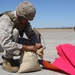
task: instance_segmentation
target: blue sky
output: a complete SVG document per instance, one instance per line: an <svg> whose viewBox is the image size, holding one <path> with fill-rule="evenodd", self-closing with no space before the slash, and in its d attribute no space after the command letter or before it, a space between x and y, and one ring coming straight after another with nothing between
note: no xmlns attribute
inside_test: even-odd
<svg viewBox="0 0 75 75"><path fill-rule="evenodd" d="M13 11L16 10L16 7L20 2L25 1L29 1L33 3L36 9L36 15L33 21L30 22L33 27L40 28L49 28L53 27L51 28L56 27L74 27L75 25L75 0L0 0L0 13L1 13L5 11L11 11L9 10Z"/></svg>

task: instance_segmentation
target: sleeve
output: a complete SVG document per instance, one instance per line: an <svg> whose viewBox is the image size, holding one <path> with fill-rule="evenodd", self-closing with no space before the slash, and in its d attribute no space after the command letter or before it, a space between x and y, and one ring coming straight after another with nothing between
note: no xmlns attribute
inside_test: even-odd
<svg viewBox="0 0 75 75"><path fill-rule="evenodd" d="M6 50L11 50L22 49L22 45L17 43L13 41L13 28L14 24L13 23L10 19L9 16L5 15L3 15L2 17L1 15L0 22L0 43L3 49Z"/></svg>
<svg viewBox="0 0 75 75"><path fill-rule="evenodd" d="M38 39L36 34L32 28L29 22L26 24L25 31L25 33L30 40L31 40L32 44L39 43L40 42L39 39Z"/></svg>

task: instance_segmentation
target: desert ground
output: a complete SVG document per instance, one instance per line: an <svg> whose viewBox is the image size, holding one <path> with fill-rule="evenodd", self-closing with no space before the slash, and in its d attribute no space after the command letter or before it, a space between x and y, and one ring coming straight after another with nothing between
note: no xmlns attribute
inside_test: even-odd
<svg viewBox="0 0 75 75"><path fill-rule="evenodd" d="M44 51L44 59L49 61L52 62L56 59L55 58L59 57L57 53L56 47L60 44L64 44L67 43L75 45L75 32L73 28L59 28L61 29L57 28L55 29L47 28L40 29L42 28L40 28L36 29L40 32L42 37L43 37L42 41L42 45L46 47L46 49ZM45 69L43 69L40 71L28 73L19 73L21 74L17 73L13 73L7 72L5 70L4 71L0 65L0 74L3 75L67 75L63 73L62 73L49 70ZM0 63L2 60L2 58L0 57ZM0 53L0 56L2 55L4 53Z"/></svg>

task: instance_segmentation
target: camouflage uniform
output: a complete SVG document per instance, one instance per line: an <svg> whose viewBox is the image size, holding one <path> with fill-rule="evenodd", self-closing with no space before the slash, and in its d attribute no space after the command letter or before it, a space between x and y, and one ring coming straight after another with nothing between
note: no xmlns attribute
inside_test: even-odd
<svg viewBox="0 0 75 75"><path fill-rule="evenodd" d="M17 6L16 11L12 12L6 12L3 14L2 15L0 18L0 41L1 47L0 51L6 51L5 57L8 58L12 58L15 54L15 56L20 54L20 52L22 48L22 44L34 44L39 42L39 40L38 40L36 35L34 31L34 29L33 31L29 22L25 23L25 25L22 25L19 23L17 15L20 16L21 16L27 19L28 20L33 20L34 17L36 13L36 11L32 3L28 2L22 2ZM24 33L26 34L29 39L29 40L23 38L19 38L22 37Z"/></svg>
<svg viewBox="0 0 75 75"><path fill-rule="evenodd" d="M10 13L14 15L13 16L16 18L13 22L11 19L8 15L9 14L5 14L0 17L0 43L2 48L0 50L2 51L2 49L5 51L6 51L6 56L5 54L6 58L11 58L15 55L19 55L20 51L22 48L22 44L34 44L40 41L38 40L36 35L34 31L33 31L29 22L28 22L24 25L25 26L21 28L20 26L20 31L18 31L18 25L20 25L20 24L17 19L16 17L16 13L15 15L16 12L12 12ZM22 38L21 38L25 32L25 34L26 34L29 39L29 40Z"/></svg>
<svg viewBox="0 0 75 75"><path fill-rule="evenodd" d="M2 14L0 14L0 52L1 52L5 51L5 55L3 57L4 61L3 59L2 68L5 70L11 72L17 72L19 68L19 66L18 61L17 63L14 59L13 61L13 56L17 56L20 55L21 51L22 51L21 48L22 50L22 45L26 44L29 45L35 45L33 44L41 42L38 40L40 39L38 39L36 34L32 28L29 22L26 22L25 24L25 22L21 24L20 18L18 17L22 17L23 19L21 20L25 19L29 21L33 20L36 13L36 11L32 3L28 2L23 2L21 3L17 6L16 11L10 12L5 12ZM23 37L25 32L25 35L26 33L27 38L25 38Z"/></svg>

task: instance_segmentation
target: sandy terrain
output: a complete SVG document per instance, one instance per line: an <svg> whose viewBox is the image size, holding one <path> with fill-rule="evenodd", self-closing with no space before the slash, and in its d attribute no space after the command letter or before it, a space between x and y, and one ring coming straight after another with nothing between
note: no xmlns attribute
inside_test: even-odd
<svg viewBox="0 0 75 75"><path fill-rule="evenodd" d="M56 58L58 57L56 49L56 46L60 45L58 44L62 44L69 43L75 45L75 34L74 29L37 29L41 34L44 39L44 42L42 39L42 44L46 46L46 49L44 51L44 59L48 60L49 61L53 62L55 59ZM4 71L1 67L0 65L0 74L3 75L67 75L62 73L56 72L49 70L42 69L41 71L29 73L23 73L19 74L15 73L11 73ZM2 61L1 57L0 60L1 61ZM0 57L2 54L1 52ZM45 45L44 43L45 41Z"/></svg>

